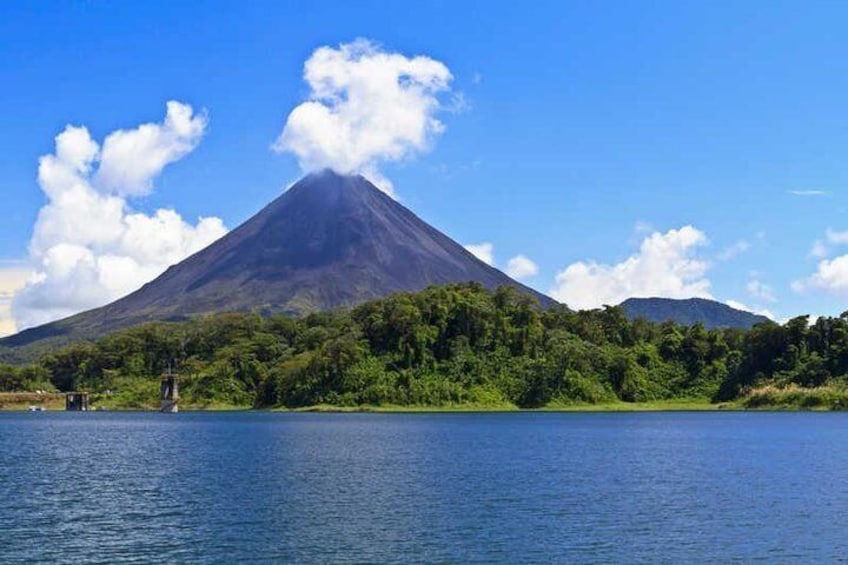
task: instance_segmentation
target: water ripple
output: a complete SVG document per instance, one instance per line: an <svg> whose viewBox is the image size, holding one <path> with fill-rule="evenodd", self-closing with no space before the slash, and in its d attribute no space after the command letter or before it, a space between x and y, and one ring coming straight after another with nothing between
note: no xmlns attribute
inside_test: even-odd
<svg viewBox="0 0 848 565"><path fill-rule="evenodd" d="M848 466L848 414L581 414L429 415L197 414L42 414L0 414L0 562L146 563L151 561L200 563L523 562L635 563L720 561L817 562L843 560L848 554L841 518L848 504L845 470Z"/></svg>

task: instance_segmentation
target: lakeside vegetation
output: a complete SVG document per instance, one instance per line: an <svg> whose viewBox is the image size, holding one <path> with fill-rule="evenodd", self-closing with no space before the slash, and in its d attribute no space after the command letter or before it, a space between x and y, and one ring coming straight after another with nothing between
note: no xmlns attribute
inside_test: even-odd
<svg viewBox="0 0 848 565"><path fill-rule="evenodd" d="M159 378L170 366L180 375L182 406L203 409L248 408L382 410L504 410L527 409L573 410L668 409L848 409L848 315L819 319L812 325L805 315L781 325L770 322L748 329L707 330L701 325L654 324L641 319L629 321L618 306L574 313L563 307L540 310L532 298L506 286L492 292L470 283L429 288L419 293L401 293L345 311L314 314L301 319L250 314L222 314L180 323L154 323L118 332L95 343L79 343L42 356L37 362L26 366L0 365L0 392L85 390L92 393L95 405L116 409L156 408Z"/></svg>

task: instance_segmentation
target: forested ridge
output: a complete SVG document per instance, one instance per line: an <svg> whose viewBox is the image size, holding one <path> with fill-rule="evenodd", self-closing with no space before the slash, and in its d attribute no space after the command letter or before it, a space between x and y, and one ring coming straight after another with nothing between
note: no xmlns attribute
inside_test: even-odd
<svg viewBox="0 0 848 565"><path fill-rule="evenodd" d="M264 318L254 314L222 314L179 323L154 323L121 331L94 343L79 343L42 356L36 363L26 366L0 365L0 390L87 390L116 406L143 408L155 404L159 378L170 367L181 376L183 400L189 404L295 408L319 405L346 406L468 406L533 408L613 402L644 402L671 399L707 399L716 402L744 399L748 406L796 403L803 406L841 408L848 367L848 315L809 322L805 315L781 325L769 321L750 329L706 330L702 325L682 326L669 322L658 324L639 319L630 322L619 306L575 313L561 306L542 310L533 298L506 286L491 292L474 283L432 287L418 293L399 293L349 310L314 314L300 319L278 316Z"/></svg>

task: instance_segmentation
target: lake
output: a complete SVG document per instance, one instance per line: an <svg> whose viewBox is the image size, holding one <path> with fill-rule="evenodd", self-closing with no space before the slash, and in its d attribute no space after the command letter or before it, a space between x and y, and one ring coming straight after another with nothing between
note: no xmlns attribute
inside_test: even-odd
<svg viewBox="0 0 848 565"><path fill-rule="evenodd" d="M848 500L848 413L727 413L328 414L220 413L149 414L145 413L0 413L0 563L43 561L114 562L572 562L836 561L848 557L845 517Z"/></svg>

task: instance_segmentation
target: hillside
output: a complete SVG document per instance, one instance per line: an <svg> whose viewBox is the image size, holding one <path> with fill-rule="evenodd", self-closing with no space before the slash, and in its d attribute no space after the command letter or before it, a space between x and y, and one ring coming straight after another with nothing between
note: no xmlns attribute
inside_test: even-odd
<svg viewBox="0 0 848 565"><path fill-rule="evenodd" d="M124 409L157 408L160 375L171 368L179 374L183 407L216 407L409 407L481 409L556 408L633 405L656 408L677 400L680 407L707 406L707 401L734 402L737 407L848 408L848 389L843 378L848 370L848 319L819 317L812 326L804 315L782 325L766 323L749 330L721 329L628 321L620 307L574 312L561 306L543 310L510 286L488 291L476 282L432 287L418 293L400 293L346 310L295 318L238 313L212 316L179 323L149 324L117 332L93 344L84 343L53 351L28 367L0 366L0 392L85 390L91 392L96 405Z"/></svg>
<svg viewBox="0 0 848 565"><path fill-rule="evenodd" d="M670 320L682 325L692 325L699 322L708 329L723 328L750 328L757 324L769 321L767 317L736 309L716 301L699 298L684 299L650 298L632 298L625 301L620 305L631 320L638 318L644 318L650 321L659 323Z"/></svg>

